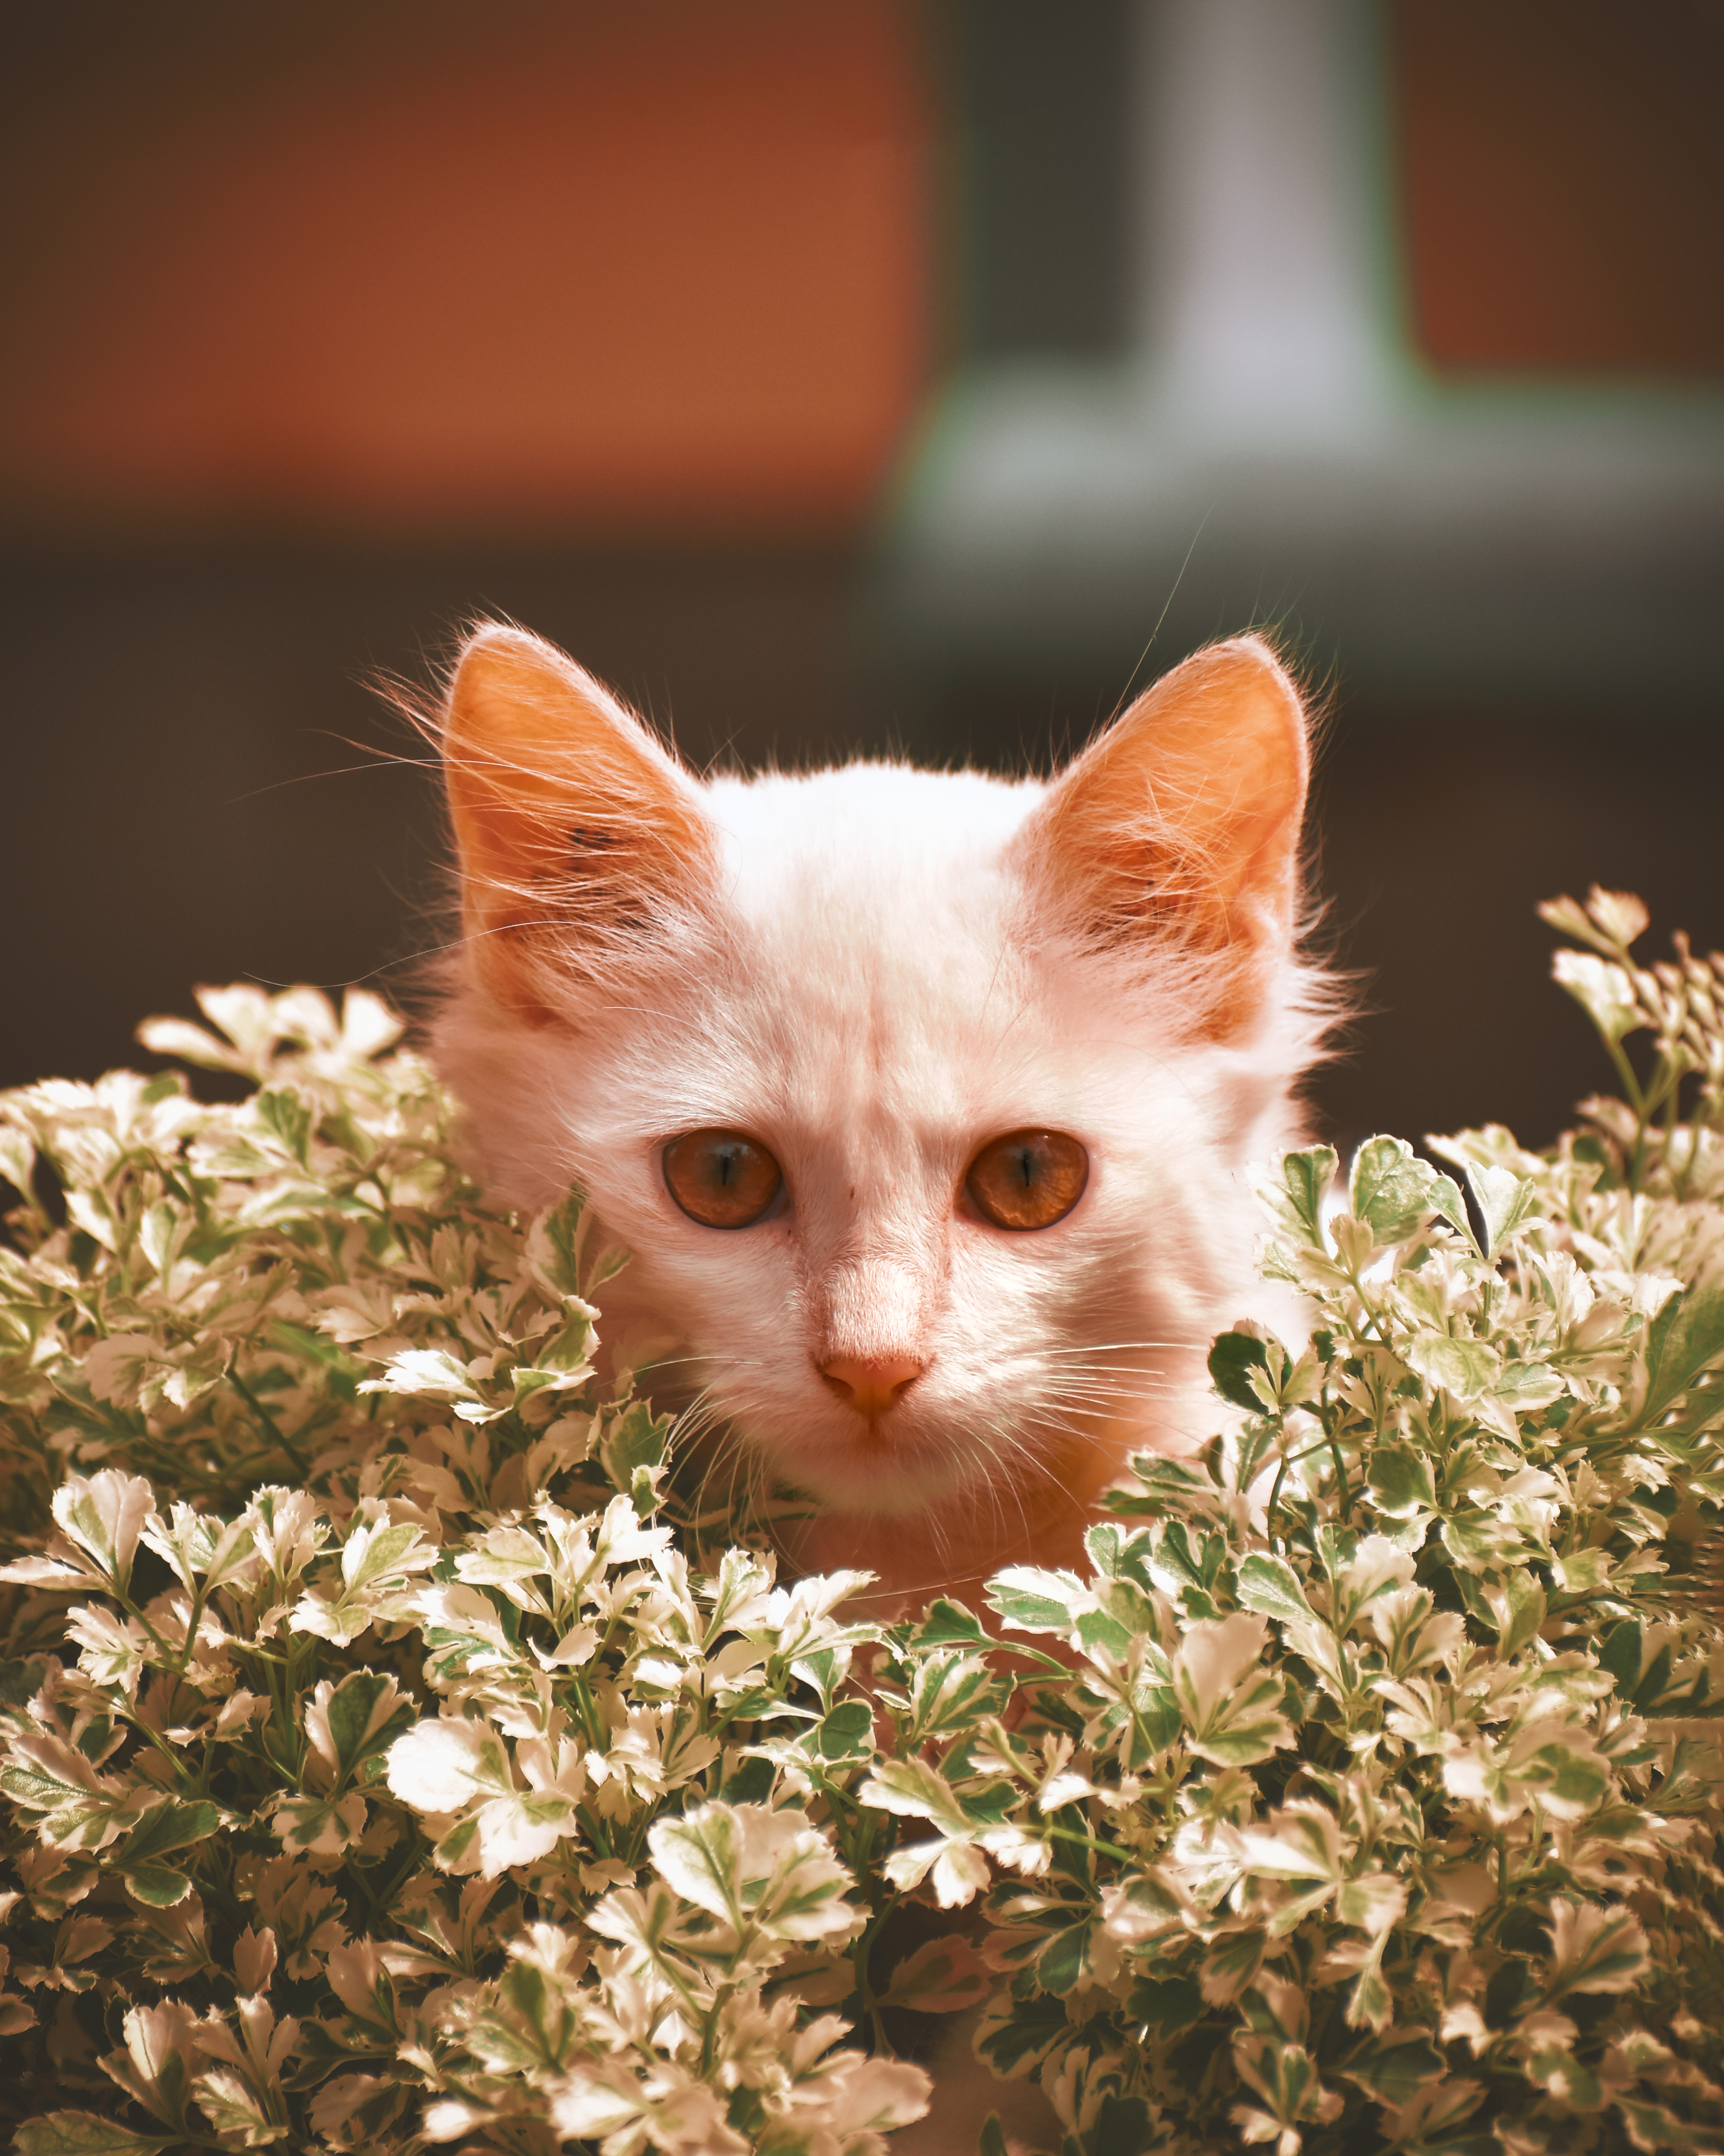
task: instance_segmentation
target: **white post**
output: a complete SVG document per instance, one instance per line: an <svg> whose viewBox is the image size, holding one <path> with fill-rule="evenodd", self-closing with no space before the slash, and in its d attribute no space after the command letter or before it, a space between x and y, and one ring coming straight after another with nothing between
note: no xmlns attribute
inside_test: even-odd
<svg viewBox="0 0 1724 2156"><path fill-rule="evenodd" d="M1345 677L1395 688L1718 700L1714 624L1724 609L1724 398L1700 392L1656 393L1579 382L1447 387L1419 367L1405 346L1385 164L1382 63L1372 0L1144 0L1138 136L1142 270L1134 350L1119 364L1019 359L970 366L942 388L911 461L885 554L885 621L914 664L996 670L1044 665L1124 676L1177 589L1159 654L1252 622L1277 623Z"/></svg>
<svg viewBox="0 0 1724 2156"><path fill-rule="evenodd" d="M1373 85L1359 80L1371 46L1359 0L1166 0L1146 8L1144 60L1139 350L1161 402L1222 433L1348 433L1388 393L1381 295L1374 285L1367 167Z"/></svg>

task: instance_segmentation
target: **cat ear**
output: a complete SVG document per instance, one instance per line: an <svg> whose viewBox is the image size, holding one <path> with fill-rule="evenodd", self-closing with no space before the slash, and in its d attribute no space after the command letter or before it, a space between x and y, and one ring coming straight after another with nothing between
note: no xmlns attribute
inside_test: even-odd
<svg viewBox="0 0 1724 2156"><path fill-rule="evenodd" d="M1299 900L1298 841L1310 772L1306 725L1297 689L1265 640L1249 635L1213 646L1187 660L1137 700L1056 782L1024 835L1036 895L1089 943L1126 952L1152 938L1205 962L1191 971L1201 1004L1200 1029L1214 1037L1238 1029L1256 1013L1273 960L1291 949Z"/></svg>
<svg viewBox="0 0 1724 2156"><path fill-rule="evenodd" d="M488 987L519 1014L540 1024L552 1017L554 983L598 976L650 951L677 919L686 919L713 887L714 836L694 783L640 723L596 680L552 645L516 629L490 624L468 639L450 685L442 726L445 783L459 860L463 924L470 963Z"/></svg>

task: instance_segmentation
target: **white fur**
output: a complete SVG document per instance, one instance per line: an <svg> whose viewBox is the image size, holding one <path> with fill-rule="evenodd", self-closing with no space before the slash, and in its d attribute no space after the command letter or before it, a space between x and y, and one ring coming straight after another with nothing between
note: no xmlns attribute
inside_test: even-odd
<svg viewBox="0 0 1724 2156"><path fill-rule="evenodd" d="M833 1513L808 1561L870 1561L904 1593L941 1585L1026 1555L1069 1562L1073 1525L1134 1446L1177 1452L1204 1440L1218 1422L1203 1363L1213 1332L1266 1301L1249 1261L1256 1222L1244 1168L1299 1137L1293 1088L1317 1052L1316 997L1290 946L1275 959L1256 1019L1230 1040L1196 1038L1185 1017L1190 961L1147 953L1127 969L1037 929L1034 898L1008 851L1045 789L1040 783L870 763L802 777L718 778L703 790L721 840L720 918L634 978L572 990L564 1024L526 1024L470 984L446 1007L434 1035L438 1061L468 1106L481 1175L499 1198L533 1208L578 1181L634 1261L607 1293L607 1328L648 1327L676 1340L687 1393L700 1389L783 1477L824 1500ZM1070 1132L1089 1149L1089 1185L1070 1215L1041 1232L1006 1234L979 1219L962 1196L966 1168L986 1140L1024 1125ZM788 1184L782 1208L753 1228L716 1232L685 1217L664 1187L661 1149L679 1132L715 1124L747 1131L777 1155ZM927 1366L889 1414L869 1423L819 1373L830 1355L907 1353Z"/></svg>

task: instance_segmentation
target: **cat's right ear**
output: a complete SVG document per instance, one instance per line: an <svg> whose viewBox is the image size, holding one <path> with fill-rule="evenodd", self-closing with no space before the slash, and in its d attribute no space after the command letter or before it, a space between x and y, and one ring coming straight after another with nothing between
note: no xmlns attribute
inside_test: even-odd
<svg viewBox="0 0 1724 2156"><path fill-rule="evenodd" d="M512 627L490 624L468 639L450 684L442 728L446 789L459 855L463 925L469 968L502 1003L533 1024L553 1019L563 984L598 979L660 947L673 924L698 912L713 889L716 843L695 784L642 725L593 677L549 644Z"/></svg>
<svg viewBox="0 0 1724 2156"><path fill-rule="evenodd" d="M1296 940L1300 900L1299 840L1309 775L1307 726L1297 687L1266 641L1248 634L1195 653L1144 694L1057 779L1022 835L1020 850L1043 908L1090 946L1129 957L1137 952L1183 952L1189 1019L1198 1032L1219 1039L1251 1023Z"/></svg>

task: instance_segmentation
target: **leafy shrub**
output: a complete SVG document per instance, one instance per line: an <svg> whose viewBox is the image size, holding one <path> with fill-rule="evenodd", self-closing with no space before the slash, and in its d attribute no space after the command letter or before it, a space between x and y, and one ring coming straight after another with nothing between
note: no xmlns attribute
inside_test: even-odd
<svg viewBox="0 0 1724 2156"><path fill-rule="evenodd" d="M954 1601L884 1630L846 1615L855 1575L781 1584L757 1523L699 1517L671 1471L668 1422L591 1368L595 1297L616 1264L575 1199L526 1224L485 1210L449 1152L448 1103L375 1000L226 990L202 998L214 1031L157 1020L146 1043L250 1081L237 1105L199 1105L177 1075L40 1085L0 1099L0 1170L24 1195L0 1256L0 1436L12 1549L0 1710L8 1825L0 2097L25 2156L304 2148L865 2156L924 2107L926 2076L892 2051L916 2016L983 2005L978 2044L1003 2072L1039 2074L1076 2156L1275 2145L1277 2153L1724 2148L1721 1763L1711 1681L1724 1667L1714 1550L1724 1486L1724 960L1638 966L1639 902L1598 892L1547 911L1578 942L1557 970L1598 1021L1624 1086L1544 1156L1493 1127L1437 1145L1468 1188L1389 1137L1362 1147L1343 1183L1326 1148L1290 1154L1263 1177L1265 1271L1306 1290L1316 1325L1297 1351L1243 1323L1213 1350L1219 1435L1197 1459L1141 1458L1089 1538L1090 1575L1011 1570L988 1591L1014 1656ZM927 1909L915 1950L890 1920L906 1901Z"/></svg>

